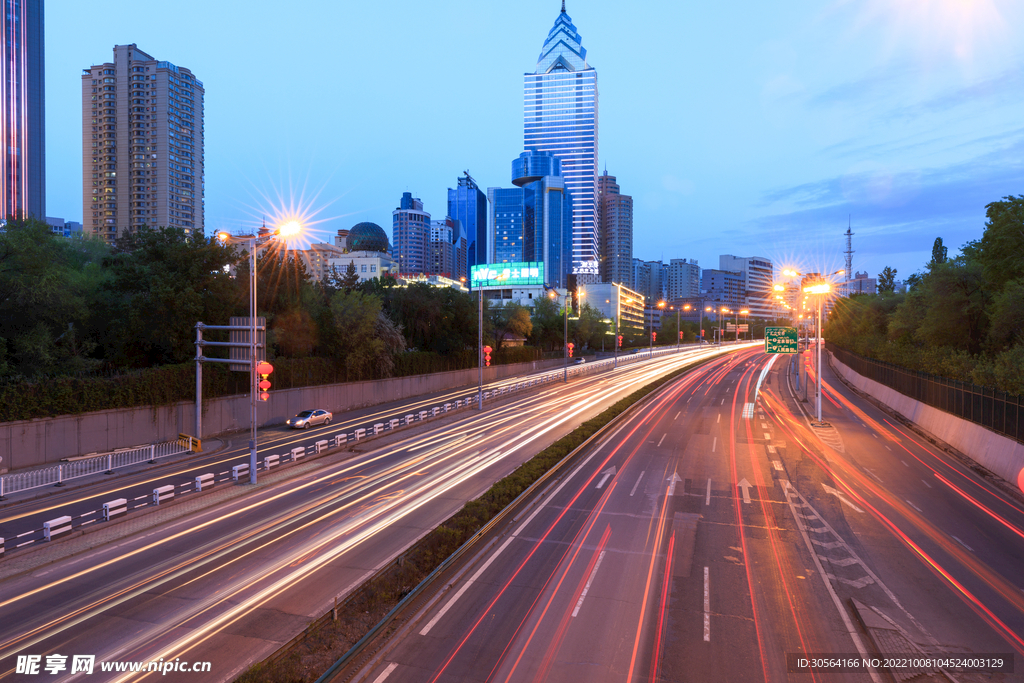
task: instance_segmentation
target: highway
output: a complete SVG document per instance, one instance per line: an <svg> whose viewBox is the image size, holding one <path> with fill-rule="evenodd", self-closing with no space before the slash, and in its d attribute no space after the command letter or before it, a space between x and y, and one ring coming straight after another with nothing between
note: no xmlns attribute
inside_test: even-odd
<svg viewBox="0 0 1024 683"><path fill-rule="evenodd" d="M826 369L824 427L813 427L792 388L788 355L775 360L755 349L677 379L593 447L568 477L550 485L529 514L519 513L509 534L487 546L399 629L355 679L374 683L456 681L891 681L929 674L932 680L1023 680L1024 654L1024 505L847 389ZM865 659L889 654L898 662L937 656L939 665L910 673L882 665L858 670L797 672L790 658L808 654ZM1016 673L959 671L948 666L958 655L1016 657Z"/></svg>
<svg viewBox="0 0 1024 683"><path fill-rule="evenodd" d="M296 465L294 477L281 470L266 477L280 477L245 496L0 581L0 678L33 681L33 677L14 673L17 656L95 655L96 662L209 661L213 668L201 680L229 681L252 663L268 655L373 572L533 454L638 387L694 359L718 354L717 349L670 355L518 394L479 411L463 411L435 424L427 422L377 442L369 441L345 456ZM105 673L96 680L141 680L141 675ZM188 680L190 675L170 672L166 680ZM74 679L69 670L53 680Z"/></svg>

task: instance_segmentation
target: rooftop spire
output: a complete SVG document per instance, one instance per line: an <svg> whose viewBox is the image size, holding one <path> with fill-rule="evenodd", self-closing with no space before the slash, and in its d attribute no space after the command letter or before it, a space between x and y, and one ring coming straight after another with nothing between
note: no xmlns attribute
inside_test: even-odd
<svg viewBox="0 0 1024 683"><path fill-rule="evenodd" d="M565 5L565 0L562 0L561 14L562 12L563 14L566 12Z"/></svg>

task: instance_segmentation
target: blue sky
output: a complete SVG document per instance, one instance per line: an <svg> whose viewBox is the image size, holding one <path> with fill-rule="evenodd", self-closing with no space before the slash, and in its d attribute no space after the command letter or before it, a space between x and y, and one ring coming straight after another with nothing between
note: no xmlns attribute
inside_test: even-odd
<svg viewBox="0 0 1024 683"><path fill-rule="evenodd" d="M897 268L901 278L922 267L939 235L954 254L963 242L981 237L987 203L1024 191L1024 4L1016 0L839 0L730 3L622 2L567 0L567 7L599 76L599 160L634 199L634 255L643 259L697 258L702 267L718 267L718 254L759 255L808 271L841 268L848 216L854 230L854 268L876 275L886 264ZM81 69L111 60L113 45L135 43L150 55L190 68L206 87L206 230L251 228L266 214L296 211L310 218L312 238L323 239L362 220L377 222L390 233L391 215L403 191L411 191L437 219L446 212L446 191L467 168L481 186L510 186L510 163L522 150L522 74L531 70L559 8L559 0L394 2L221 0L147 4L110 0L49 0L46 6L47 214L81 221Z"/></svg>

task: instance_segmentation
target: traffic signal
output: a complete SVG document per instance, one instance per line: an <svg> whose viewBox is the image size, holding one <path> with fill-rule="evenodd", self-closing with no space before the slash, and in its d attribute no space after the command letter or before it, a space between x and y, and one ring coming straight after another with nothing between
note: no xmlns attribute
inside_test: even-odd
<svg viewBox="0 0 1024 683"><path fill-rule="evenodd" d="M489 346L484 346L483 349L484 354L485 366L489 367L490 363L490 354L493 348Z"/></svg>
<svg viewBox="0 0 1024 683"><path fill-rule="evenodd" d="M569 343L567 345L568 351L568 355L571 359L573 356L574 345L573 343Z"/></svg>
<svg viewBox="0 0 1024 683"><path fill-rule="evenodd" d="M258 400L265 402L269 400L269 394L268 392L271 387L271 383L267 378L273 371L273 366L264 360L257 364L256 371L262 380L258 384L259 391Z"/></svg>

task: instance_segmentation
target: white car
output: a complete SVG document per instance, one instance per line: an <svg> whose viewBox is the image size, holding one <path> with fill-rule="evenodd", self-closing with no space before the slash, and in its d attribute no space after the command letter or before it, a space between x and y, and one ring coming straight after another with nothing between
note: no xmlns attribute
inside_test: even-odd
<svg viewBox="0 0 1024 683"><path fill-rule="evenodd" d="M294 429L306 429L314 425L329 425L333 416L331 412L320 409L303 411L294 417L286 421L287 425Z"/></svg>

